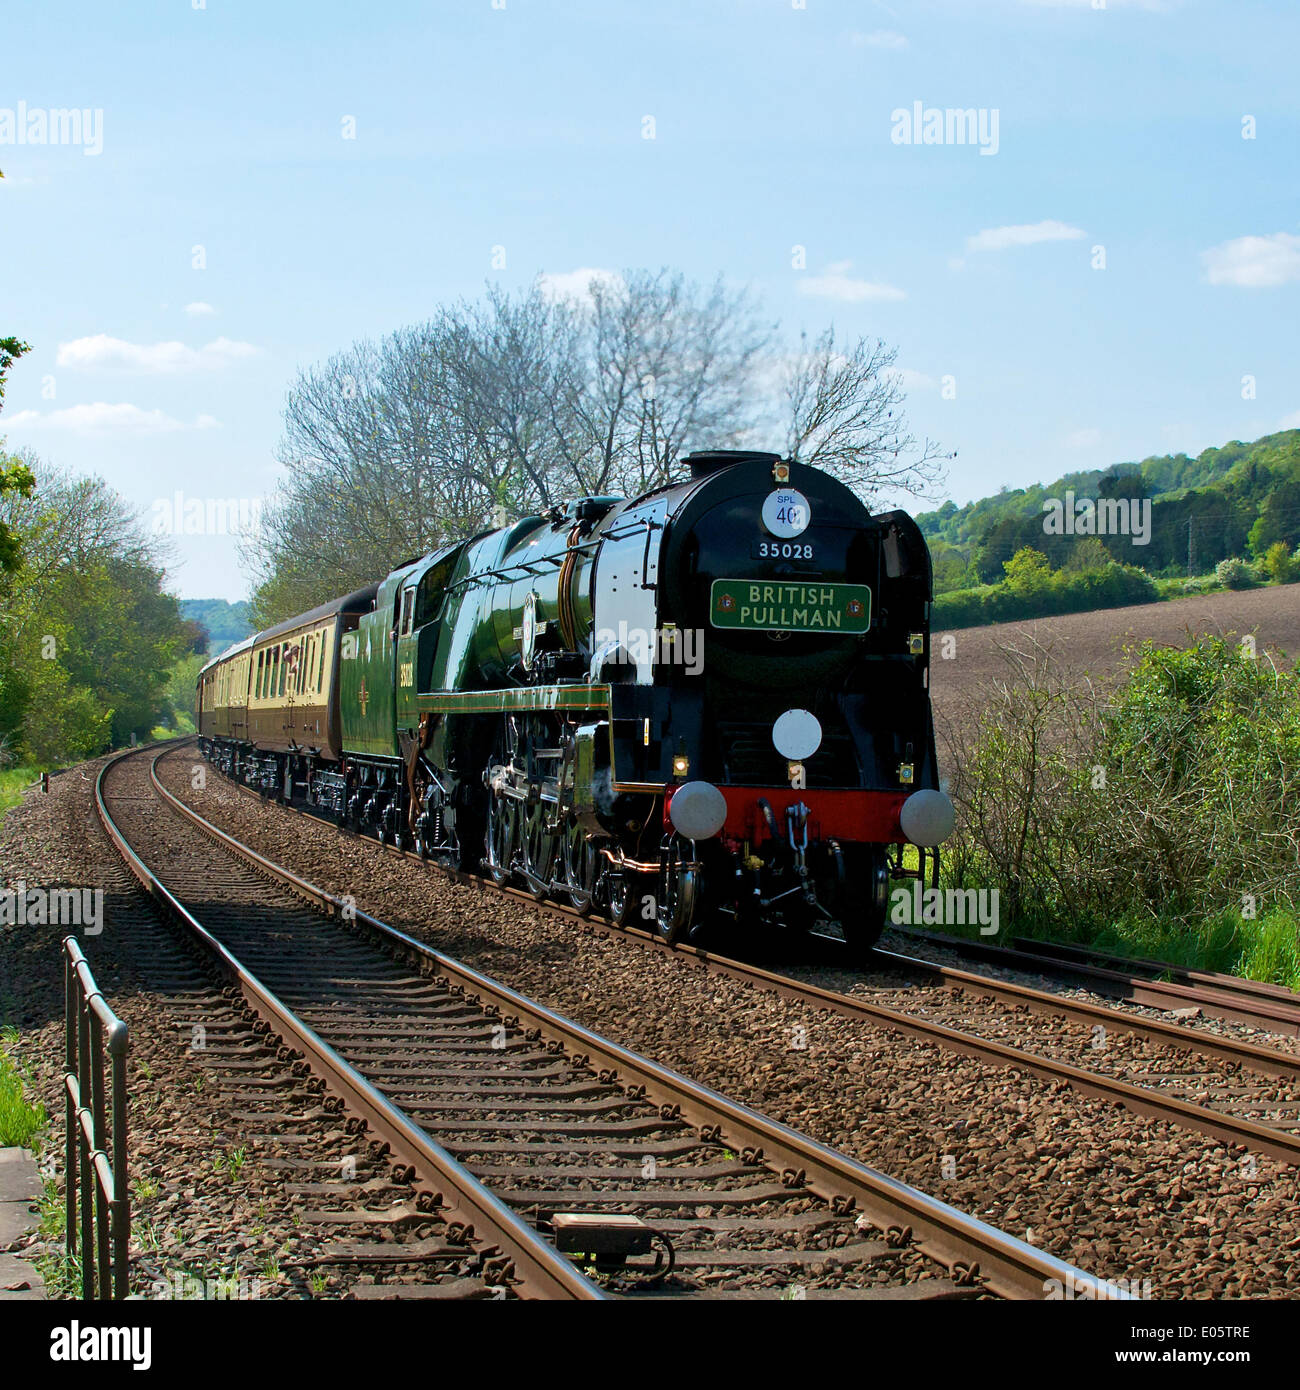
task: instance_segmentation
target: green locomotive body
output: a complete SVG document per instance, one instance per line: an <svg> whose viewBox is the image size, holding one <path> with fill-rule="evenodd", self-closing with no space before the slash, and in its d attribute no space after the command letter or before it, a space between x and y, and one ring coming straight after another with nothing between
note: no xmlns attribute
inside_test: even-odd
<svg viewBox="0 0 1300 1390"><path fill-rule="evenodd" d="M300 768L284 784L353 826L457 866L627 920L644 917L671 940L702 921L769 922L868 946L883 927L889 872L905 872L900 847L909 841L930 852L951 828L951 805L939 789L928 686L930 569L924 538L904 512L872 516L851 491L820 470L770 455L715 452L690 456L691 477L635 499L586 498L408 562L378 582L372 608L345 623L337 650L338 753L334 760L298 747L274 752Z"/></svg>

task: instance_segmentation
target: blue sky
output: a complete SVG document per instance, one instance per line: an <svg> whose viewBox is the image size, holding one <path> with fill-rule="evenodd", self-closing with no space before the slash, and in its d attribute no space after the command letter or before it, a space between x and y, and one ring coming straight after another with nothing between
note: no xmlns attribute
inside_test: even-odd
<svg viewBox="0 0 1300 1390"><path fill-rule="evenodd" d="M662 265L751 286L788 331L871 333L899 346L913 429L958 450L946 490L957 501L1081 469L1300 426L1300 123L1295 75L1300 6L1286 0L924 0L382 0L205 0L9 0L0 58L0 328L36 346L12 375L0 431L53 463L100 474L148 514L159 497L261 497L274 487L283 395L300 367L480 291L488 278L523 287L538 274ZM176 537L173 584L182 596L242 598L247 588L228 535ZM902 143L898 112L916 104L997 114L997 146ZM20 111L90 110L81 145L17 142Z"/></svg>

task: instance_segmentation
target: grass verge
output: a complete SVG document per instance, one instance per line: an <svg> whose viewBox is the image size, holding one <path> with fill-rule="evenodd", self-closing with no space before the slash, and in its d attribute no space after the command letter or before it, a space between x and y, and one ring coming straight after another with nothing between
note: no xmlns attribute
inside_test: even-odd
<svg viewBox="0 0 1300 1390"><path fill-rule="evenodd" d="M1109 922L1090 922L1075 916L1027 914L1013 922L1002 922L997 936L981 936L978 925L937 924L933 929L944 934L986 941L992 944L1009 944L1012 936L1057 943L1079 945L1121 958L1154 960L1191 970L1221 972L1252 980L1277 984L1300 992L1300 912L1278 907L1252 920L1230 912L1192 923L1183 918L1131 919Z"/></svg>
<svg viewBox="0 0 1300 1390"><path fill-rule="evenodd" d="M18 1146L35 1148L33 1140L45 1128L47 1116L44 1104L39 1101L29 1102L24 1095L23 1076L6 1048L17 1041L17 1031L6 1027L0 1035L0 1083L0 1147Z"/></svg>
<svg viewBox="0 0 1300 1390"><path fill-rule="evenodd" d="M17 767L0 772L0 823L2 823L6 812L21 801L24 790L40 777L39 771L28 767Z"/></svg>

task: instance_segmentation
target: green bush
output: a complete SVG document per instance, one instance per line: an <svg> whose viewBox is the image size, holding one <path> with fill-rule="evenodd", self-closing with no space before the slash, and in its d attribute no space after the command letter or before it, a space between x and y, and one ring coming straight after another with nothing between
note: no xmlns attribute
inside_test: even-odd
<svg viewBox="0 0 1300 1390"><path fill-rule="evenodd" d="M1155 582L1142 569L1109 560L1104 568L1084 571L1052 571L1041 554L1025 548L1004 565L1008 576L1001 584L937 595L932 608L932 625L937 631L1152 602L1159 597Z"/></svg>
<svg viewBox="0 0 1300 1390"><path fill-rule="evenodd" d="M1220 584L1227 589L1240 590L1251 586L1253 579L1250 568L1242 558L1230 557L1219 562L1216 567L1216 576Z"/></svg>
<svg viewBox="0 0 1300 1390"><path fill-rule="evenodd" d="M1218 638L1204 637L1185 650L1142 646L1125 678L1103 698L1065 679L1044 652L1013 655L1011 678L1001 680L974 733L950 744L951 790L959 812L958 829L944 852L952 883L1001 889L1006 924L1050 936L1107 942L1118 933L1133 952L1178 960L1183 947L1201 964L1233 957L1228 969L1300 986L1300 795L1300 668L1281 669Z"/></svg>
<svg viewBox="0 0 1300 1390"><path fill-rule="evenodd" d="M1296 577L1295 563L1285 542L1279 540L1269 547L1263 559L1264 568L1273 581L1280 584L1290 583Z"/></svg>

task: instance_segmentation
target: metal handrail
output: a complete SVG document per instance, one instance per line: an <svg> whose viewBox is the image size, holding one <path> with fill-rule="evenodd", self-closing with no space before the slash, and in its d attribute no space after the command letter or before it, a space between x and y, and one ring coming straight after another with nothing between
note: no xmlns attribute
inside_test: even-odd
<svg viewBox="0 0 1300 1390"><path fill-rule="evenodd" d="M65 1129L66 1191L65 1250L70 1263L80 1257L82 1298L126 1299L129 1289L130 1206L128 1181L126 1066L128 1026L113 1013L96 984L86 958L75 937L65 937ZM109 1134L105 1085L105 1042L111 1063L111 1140Z"/></svg>

